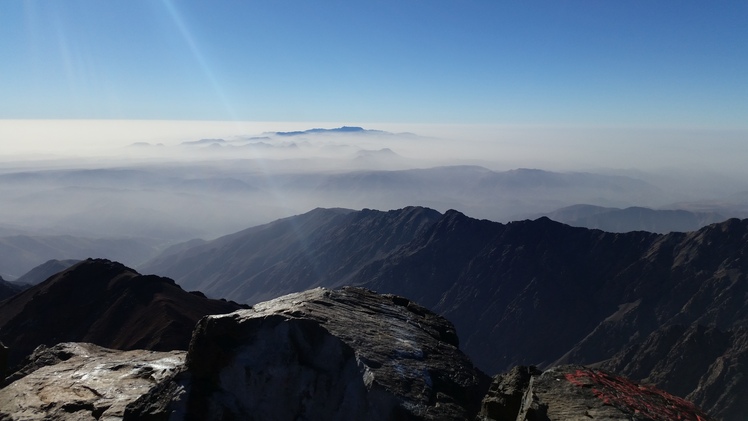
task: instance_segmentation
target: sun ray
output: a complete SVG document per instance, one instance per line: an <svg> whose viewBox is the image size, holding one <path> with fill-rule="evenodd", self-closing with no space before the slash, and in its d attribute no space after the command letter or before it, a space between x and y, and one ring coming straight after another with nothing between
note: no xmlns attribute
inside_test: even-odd
<svg viewBox="0 0 748 421"><path fill-rule="evenodd" d="M199 65L201 70L221 102L230 120L237 121L239 119L233 106L226 95L224 90L218 81L212 68L209 64L197 43L181 14L172 0L161 0L164 6L194 58Z"/></svg>

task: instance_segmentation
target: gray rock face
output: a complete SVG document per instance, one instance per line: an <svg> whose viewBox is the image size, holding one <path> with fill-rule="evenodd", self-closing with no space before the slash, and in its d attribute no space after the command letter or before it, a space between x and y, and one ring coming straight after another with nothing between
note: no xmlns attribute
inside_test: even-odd
<svg viewBox="0 0 748 421"><path fill-rule="evenodd" d="M0 420L88 420L113 421L122 419L126 405L145 393L158 383L162 382L184 364L185 351L161 352L136 350L132 351L116 351L85 343L63 343L51 348L40 347L28 360L28 364L17 376L12 376L15 380L0 390Z"/></svg>
<svg viewBox="0 0 748 421"><path fill-rule="evenodd" d="M379 295L357 287L333 291L315 289L259 304L252 309L202 319L196 327L187 360L187 374L175 379L171 391L186 390L185 398L175 399L165 410L161 404L149 405L145 397L128 412L128 419L158 419L158 411L171 412L185 406L190 420L266 419L385 420L389 419L462 420L476 416L489 379L476 369L457 347L457 336L451 323L402 297ZM155 412L136 410L136 406L158 408ZM159 394L152 394L153 400L160 400Z"/></svg>
<svg viewBox="0 0 748 421"><path fill-rule="evenodd" d="M482 420L515 420L524 401L532 377L543 373L535 367L517 366L508 372L500 375L495 376L490 388L483 400L480 416Z"/></svg>

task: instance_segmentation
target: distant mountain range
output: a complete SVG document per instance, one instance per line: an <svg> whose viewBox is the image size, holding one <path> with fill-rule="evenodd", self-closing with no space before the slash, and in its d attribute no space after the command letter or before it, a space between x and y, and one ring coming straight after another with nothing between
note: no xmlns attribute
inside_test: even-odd
<svg viewBox="0 0 748 421"><path fill-rule="evenodd" d="M0 277L0 301L10 297L22 291L25 288L21 285L16 283L9 282Z"/></svg>
<svg viewBox="0 0 748 421"><path fill-rule="evenodd" d="M0 193L8 199L0 214L2 222L20 234L33 235L56 233L92 238L132 237L155 240L156 244L166 244L198 237L211 238L322 206L329 207L391 209L417 205L439 210L457 209L477 217L503 222L582 203L605 207L647 206L658 207L683 199L653 184L631 177L580 172L556 172L525 168L498 172L475 164L404 169L413 160L396 149L363 147L338 152L338 158L252 160L244 159L175 164L143 164L113 168L30 170L0 174ZM737 211L726 206L722 215L733 216ZM69 258L65 256L46 256L35 265L52 258Z"/></svg>
<svg viewBox="0 0 748 421"><path fill-rule="evenodd" d="M314 286L360 285L378 291L408 296L452 320L463 340L462 348L486 372L498 372L519 364L549 366L559 363L600 364L637 379L644 379L686 397L719 417L734 419L748 410L737 397L748 393L748 383L735 377L748 357L745 329L748 324L748 258L748 221L733 219L689 233L658 234L646 232L612 233L569 226L543 218L506 224L470 218L454 210L441 214L429 209L414 207L391 212L319 209L165 255L142 267L143 272L169 275L187 288L202 288L210 295L251 302ZM693 344L710 343L708 349Z"/></svg>
<svg viewBox="0 0 748 421"><path fill-rule="evenodd" d="M353 126L341 126L343 127L328 129L320 128L316 128L300 131L278 132L273 132L269 134L280 136L295 136L311 134L338 134L342 133L347 134L389 134L388 132L377 130L365 129L361 127Z"/></svg>
<svg viewBox="0 0 748 421"><path fill-rule="evenodd" d="M16 235L14 236L0 237L0 272L14 280L44 262L54 259L74 259L79 260L91 257L101 257L125 262L131 265L135 265L153 257L159 251L152 241L142 239L122 238L95 239L70 236L42 236ZM20 280L21 283L31 283L27 280Z"/></svg>
<svg viewBox="0 0 748 421"><path fill-rule="evenodd" d="M574 205L547 213L539 214L535 217L546 216L553 220L574 226L598 229L609 232L619 232L644 231L662 233L695 231L707 225L723 221L729 219L717 212L703 212L683 210L659 210L641 207L629 207L624 209L603 207L591 205Z"/></svg>
<svg viewBox="0 0 748 421"><path fill-rule="evenodd" d="M13 283L32 286L40 283L46 280L52 276L67 269L72 266L80 262L80 260L72 259L62 260L52 259L32 269L15 280Z"/></svg>
<svg viewBox="0 0 748 421"><path fill-rule="evenodd" d="M335 136L349 140L359 136L375 136L380 137L384 136L391 137L400 136L415 137L410 133L401 133L397 134L380 130L366 129L355 126L344 126L336 128L314 128L305 130L266 132L259 136L242 136L227 140L220 138L207 138L181 142L180 146L195 147L209 146L217 150L221 147L258 148L272 149L277 148L296 148L300 146L297 140L304 142L318 136ZM300 144L310 146L307 142ZM291 140L290 138L301 138Z"/></svg>

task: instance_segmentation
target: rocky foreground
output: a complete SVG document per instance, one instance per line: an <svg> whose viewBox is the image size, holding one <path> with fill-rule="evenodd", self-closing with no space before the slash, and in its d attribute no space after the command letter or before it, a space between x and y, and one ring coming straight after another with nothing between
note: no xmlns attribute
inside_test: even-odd
<svg viewBox="0 0 748 421"><path fill-rule="evenodd" d="M452 323L403 297L377 294L357 287L338 290L315 289L258 304L253 308L201 319L194 331L187 356L182 352L114 351L87 344L68 343L36 351L20 370L8 377L0 393L0 420L235 420L239 419L276 420L316 419L325 420L617 420L710 420L708 416L686 401L653 388L642 386L607 372L574 365L542 371L522 366L492 379L480 372L458 348L458 339Z"/></svg>
<svg viewBox="0 0 748 421"><path fill-rule="evenodd" d="M50 348L41 345L29 358L26 366L7 380L10 384L0 390L0 420L119 420L123 418L126 406L182 367L185 359L185 351L160 352L143 350L117 351L86 343L63 343Z"/></svg>

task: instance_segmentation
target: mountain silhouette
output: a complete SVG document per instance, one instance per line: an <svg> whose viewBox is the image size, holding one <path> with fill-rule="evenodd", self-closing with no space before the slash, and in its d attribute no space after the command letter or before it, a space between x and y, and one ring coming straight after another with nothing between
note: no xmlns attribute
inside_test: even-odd
<svg viewBox="0 0 748 421"><path fill-rule="evenodd" d="M161 274L178 280L184 288L200 290L212 297L228 297L241 302L254 303L292 292L297 292L318 286L335 287L349 284L354 274L365 265L390 253L410 241L439 218L439 212L424 208L412 207L396 211L384 212L370 210L354 211L342 209L317 209L296 217L286 218L175 252L177 247L139 268L142 272Z"/></svg>
<svg viewBox="0 0 748 421"><path fill-rule="evenodd" d="M9 361L12 366L40 345L50 346L69 341L88 342L114 349L145 349L166 351L176 349L187 349L194 324L204 315L230 312L243 307L236 303L209 299L199 293L189 293L183 290L170 279L156 276L143 276L119 263L101 259L87 259L36 285L0 303L0 341L10 348Z"/></svg>

